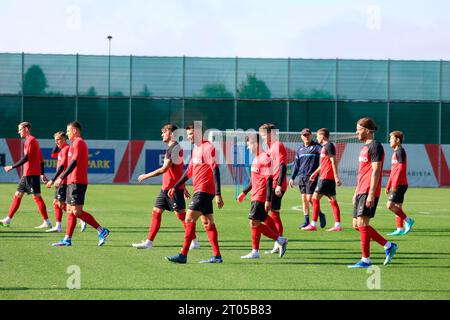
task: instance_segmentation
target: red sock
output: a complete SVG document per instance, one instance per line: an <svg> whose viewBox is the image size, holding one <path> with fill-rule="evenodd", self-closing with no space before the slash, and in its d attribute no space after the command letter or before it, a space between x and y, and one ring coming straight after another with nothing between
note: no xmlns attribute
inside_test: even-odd
<svg viewBox="0 0 450 320"><path fill-rule="evenodd" d="M44 220L48 220L48 216L45 203L42 198L41 196L36 196L38 197L33 197L39 209L41 215Z"/></svg>
<svg viewBox="0 0 450 320"><path fill-rule="evenodd" d="M278 232L275 224L275 221L271 215L269 214L266 219L264 223L265 223L265 225L276 233Z"/></svg>
<svg viewBox="0 0 450 320"><path fill-rule="evenodd" d="M8 217L12 219L14 215L17 211L19 209L22 198L15 196L14 195L13 201L10 208L8 215Z"/></svg>
<svg viewBox="0 0 450 320"><path fill-rule="evenodd" d="M396 224L397 228L403 228L404 224L404 220L401 218L397 216L396 217Z"/></svg>
<svg viewBox="0 0 450 320"><path fill-rule="evenodd" d="M93 216L87 212L83 211L82 210L82 214L78 217L82 220L91 226L95 229L98 229L100 226Z"/></svg>
<svg viewBox="0 0 450 320"><path fill-rule="evenodd" d="M396 216L400 218L404 221L407 217L406 215L401 208L396 208L398 209L393 209L395 210L394 212Z"/></svg>
<svg viewBox="0 0 450 320"><path fill-rule="evenodd" d="M208 225L205 229L209 240L212 246L214 256L221 256L218 240L218 233L215 224L213 225Z"/></svg>
<svg viewBox="0 0 450 320"><path fill-rule="evenodd" d="M271 211L271 215L273 222L274 220L275 227L274 231L276 231L281 237L283 234L283 225L281 220L280 213L279 212Z"/></svg>
<svg viewBox="0 0 450 320"><path fill-rule="evenodd" d="M330 202L330 206L331 205L334 217L336 223L339 223L340 221L340 209L337 201L335 200L331 200Z"/></svg>
<svg viewBox="0 0 450 320"><path fill-rule="evenodd" d="M61 222L62 220L63 211L62 210L57 203L54 203L53 206L55 213L55 222Z"/></svg>
<svg viewBox="0 0 450 320"><path fill-rule="evenodd" d="M361 245L362 255L363 258L369 258L370 256L370 233L369 226L362 226L357 229L359 229Z"/></svg>
<svg viewBox="0 0 450 320"><path fill-rule="evenodd" d="M67 226L66 235L71 238L74 232L76 225L77 221L77 217L73 214L68 214L67 217Z"/></svg>
<svg viewBox="0 0 450 320"><path fill-rule="evenodd" d="M372 226L367 226L368 230L369 230L370 238L378 243L382 246L384 247L386 245L387 241L384 237L379 234Z"/></svg>
<svg viewBox="0 0 450 320"><path fill-rule="evenodd" d="M252 226L251 229L252 247L252 249L257 250L259 250L260 245L261 231L260 226Z"/></svg>
<svg viewBox="0 0 450 320"><path fill-rule="evenodd" d="M320 211L320 200L318 199L312 199L313 205L313 214L312 221L317 222L319 217Z"/></svg>
<svg viewBox="0 0 450 320"><path fill-rule="evenodd" d="M160 228L161 223L162 219L162 212L154 211L153 211L151 223L150 224L148 236L148 240L153 241L155 238Z"/></svg>
<svg viewBox="0 0 450 320"><path fill-rule="evenodd" d="M260 230L262 234L271 239L275 241L278 239L278 235L274 230L270 228L264 223L263 222L260 226Z"/></svg>
<svg viewBox="0 0 450 320"><path fill-rule="evenodd" d="M191 243L194 238L196 226L195 222L187 222L185 225L185 232L183 248L182 247L181 254L184 254L182 255L187 256L189 251L189 248Z"/></svg>
<svg viewBox="0 0 450 320"><path fill-rule="evenodd" d="M184 212L180 214L177 214L178 219L182 222L185 229L186 229L185 216L186 218L186 212ZM196 233L194 229L194 238L192 239L196 239L197 237L196 238Z"/></svg>

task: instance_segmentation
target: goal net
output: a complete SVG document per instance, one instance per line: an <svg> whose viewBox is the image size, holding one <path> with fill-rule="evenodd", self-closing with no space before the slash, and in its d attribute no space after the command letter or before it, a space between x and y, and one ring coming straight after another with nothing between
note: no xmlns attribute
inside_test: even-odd
<svg viewBox="0 0 450 320"><path fill-rule="evenodd" d="M246 137L250 134L254 134L257 132L253 130L244 131L242 130L209 130L207 133L208 140L213 143L218 151L217 156L220 164L222 181L223 184L234 185L235 189L235 198L247 186L250 180L250 167L254 157L246 148ZM354 186L356 182L358 166L358 156L361 145L354 132L330 132L330 141L336 146L336 156L338 163L338 167L339 175L343 185L348 186ZM278 138L286 147L288 159L288 166L287 179L290 179L293 164L297 151L303 143L299 132L278 132ZM313 140L316 140L316 133L313 131ZM267 145L262 147L266 149Z"/></svg>

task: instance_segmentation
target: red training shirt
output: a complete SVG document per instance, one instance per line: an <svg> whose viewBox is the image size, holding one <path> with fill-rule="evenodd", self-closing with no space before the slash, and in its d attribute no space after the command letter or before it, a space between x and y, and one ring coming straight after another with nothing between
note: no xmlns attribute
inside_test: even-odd
<svg viewBox="0 0 450 320"><path fill-rule="evenodd" d="M397 189L399 185L408 186L407 175L407 157L405 149L401 146L396 150L395 150L392 156L391 161L391 171L389 180L387 186L389 188Z"/></svg>
<svg viewBox="0 0 450 320"><path fill-rule="evenodd" d="M320 154L320 172L319 172L321 181L322 180L335 180L334 172L332 167L331 158L336 156L336 150L334 144L330 142L327 142L322 148Z"/></svg>
<svg viewBox="0 0 450 320"><path fill-rule="evenodd" d="M68 166L68 157L70 146L67 144L66 144L55 154L51 154L52 158L56 158L55 157L58 159L56 168L58 168L61 166L66 170ZM66 179L62 180L61 184L67 184L67 177Z"/></svg>
<svg viewBox="0 0 450 320"><path fill-rule="evenodd" d="M163 174L162 190L168 190L172 188L178 180L182 177L183 173L184 164L183 159L183 151L181 147L178 142L173 143L167 150L165 155L165 159L171 160L172 164L167 172ZM183 190L185 186L183 184L178 187L178 190Z"/></svg>
<svg viewBox="0 0 450 320"><path fill-rule="evenodd" d="M251 201L265 202L267 193L267 182L270 177L272 177L272 160L268 154L263 152L254 158L251 167L251 182L252 188Z"/></svg>
<svg viewBox="0 0 450 320"><path fill-rule="evenodd" d="M69 150L68 157L68 165L75 159L77 164L75 168L70 174L67 179L67 184L83 184L88 185L88 173L87 175L88 167L88 147L85 141L81 137L77 137L73 142Z"/></svg>
<svg viewBox="0 0 450 320"><path fill-rule="evenodd" d="M373 171L372 166L372 162L381 162L381 171L383 166L384 160L384 150L382 145L379 141L373 140L372 142L363 146L360 152L359 159L358 183L357 185L356 194L368 194L370 189L371 177ZM379 180L377 186L375 190L375 196L378 197L380 196L381 192L382 172L380 172Z"/></svg>
<svg viewBox="0 0 450 320"><path fill-rule="evenodd" d="M39 143L36 138L30 135L26 138L24 146L24 154L28 157L28 161L24 164L23 169L23 176L41 176L41 163L43 162L43 158Z"/></svg>
<svg viewBox="0 0 450 320"><path fill-rule="evenodd" d="M272 159L273 175L273 188L275 189L277 186L280 173L281 164L284 163L287 169L287 152L284 144L279 141L274 141L271 145L268 152ZM281 187L283 192L287 190L287 180L286 175L283 179Z"/></svg>
<svg viewBox="0 0 450 320"><path fill-rule="evenodd" d="M209 193L207 194L215 195L215 188L213 171L217 166L216 156L216 152L215 148L211 142L207 141L203 141L199 147L195 145L192 154L192 158L189 164L187 175L188 178L193 177L193 185L195 193L200 192Z"/></svg>

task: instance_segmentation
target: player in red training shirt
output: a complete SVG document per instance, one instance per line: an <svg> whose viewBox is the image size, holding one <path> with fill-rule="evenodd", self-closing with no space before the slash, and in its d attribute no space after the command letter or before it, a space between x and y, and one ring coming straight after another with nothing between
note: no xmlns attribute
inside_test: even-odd
<svg viewBox="0 0 450 320"><path fill-rule="evenodd" d="M67 143L67 137L65 132L59 131L54 134L55 146L52 151L51 157L57 159L56 174L51 180L47 182L46 186L49 188L51 187L53 183L59 176L68 166L68 155L70 147ZM53 206L55 213L55 221L56 225L51 229L45 231L47 232L61 232L62 230L61 222L63 213L66 209L66 201L67 183L67 179L64 179L58 189L56 188L53 202ZM86 225L83 221L82 226L82 233L85 229Z"/></svg>
<svg viewBox="0 0 450 320"><path fill-rule="evenodd" d="M0 221L1 226L9 227L12 219L20 206L22 198L25 193L29 194L33 194L33 198L37 205L40 213L44 221L40 226L34 227L37 229L51 228L52 226L49 220L45 203L41 196L40 179L45 183L47 182L44 172L44 163L40 147L38 141L31 134L31 123L27 122L23 122L18 125L18 133L21 138L25 139L24 150L24 155L22 159L10 166L5 166L4 169L7 173L19 167L23 166L23 174L20 181L7 217Z"/></svg>
<svg viewBox="0 0 450 320"><path fill-rule="evenodd" d="M162 188L156 200L153 208L152 219L149 227L149 231L147 240L141 243L135 243L131 245L138 249L151 249L153 246L153 242L160 228L162 219L162 215L165 210L171 211L175 211L177 217L184 225L186 214L185 196L190 197L183 183L178 187L173 198L168 197L168 192L182 176L184 164L183 159L183 151L181 147L174 137L174 132L179 128L175 125L170 123L163 126L161 130L162 141L169 146L165 154L163 166L149 173L140 175L137 181L142 182L155 176L163 175L163 179ZM200 247L196 238L192 241L190 249L196 249Z"/></svg>
<svg viewBox="0 0 450 320"><path fill-rule="evenodd" d="M251 231L252 245L252 251L248 254L240 257L243 259L256 259L260 258L259 252L260 240L262 234L275 241L279 246L279 256L282 257L285 253L288 240L278 234L264 223L267 219L271 206L273 180L272 173L272 161L269 155L260 148L260 137L258 133L247 136L247 147L250 152L255 155L254 159L251 166L251 179L250 183L238 197L238 201L242 202L248 192L252 191L251 198L251 209L249 215Z"/></svg>
<svg viewBox="0 0 450 320"><path fill-rule="evenodd" d="M272 159L273 175L273 190L271 211L265 223L280 236L283 236L283 226L280 215L282 198L287 188L287 180L286 176L287 172L287 152L285 146L278 139L278 131L274 124L267 123L260 126L259 133L264 142L269 148L268 153ZM280 246L276 241L272 250L265 253L278 253Z"/></svg>
<svg viewBox="0 0 450 320"><path fill-rule="evenodd" d="M385 192L389 195L389 199L387 202L387 208L396 215L397 230L389 234L391 236L400 236L409 233L414 223L414 220L406 215L403 211L402 207L404 200L404 196L408 188L407 173L407 157L406 152L402 145L404 138L402 131L394 131L390 133L390 145L394 152L391 159L391 171L389 180Z"/></svg>
<svg viewBox="0 0 450 320"><path fill-rule="evenodd" d="M188 138L194 146L191 159L188 168L181 179L169 190L169 197L173 197L179 187L192 177L193 183L194 193L186 215L185 232L183 247L180 254L173 256L167 256L166 260L176 263L186 263L190 245L195 236L196 221L201 217L202 222L213 250L213 256L207 260L200 261L200 263L222 263L222 259L218 241L218 234L214 220L213 213L213 200L215 196L219 210L223 207L224 203L221 196L220 173L216 158L216 151L212 143L203 140L202 126L201 122L196 122L186 127Z"/></svg>
<svg viewBox="0 0 450 320"><path fill-rule="evenodd" d="M98 231L98 246L103 246L109 234L109 230L101 226L92 215L85 211L83 209L88 182L88 147L86 143L81 137L81 124L76 121L67 124L67 135L72 142L68 155L68 167L54 183L55 187L59 188L63 180L67 178L67 193L66 197L67 207L67 226L65 238L52 245L54 246L72 246L71 240L76 224L77 217L81 219Z"/></svg>
<svg viewBox="0 0 450 320"><path fill-rule="evenodd" d="M313 205L313 216L311 224L301 229L307 231L317 231L316 225L321 211L320 208L320 200L324 195L328 197L333 213L335 221L335 226L327 230L332 232L337 231L343 231L340 222L340 209L336 197L336 185L341 187L341 182L338 173L336 154L336 150L334 144L329 141L329 137L330 133L328 129L322 128L317 131L317 140L322 146L320 154L320 165L311 176L309 180L314 181L319 174L320 178L312 199Z"/></svg>
<svg viewBox="0 0 450 320"><path fill-rule="evenodd" d="M374 134L377 129L375 122L370 118L363 118L357 121L356 133L359 140L364 143L359 155L359 165L357 187L353 199L353 226L360 234L362 257L355 265L347 266L350 268L367 268L371 266L370 255L370 239L374 240L384 247L386 255L384 263L386 265L391 261L397 249L397 245L388 241L379 234L370 224L370 219L375 216L376 209L381 191L382 175L382 171L384 159L384 150L382 144L378 141L374 140Z"/></svg>

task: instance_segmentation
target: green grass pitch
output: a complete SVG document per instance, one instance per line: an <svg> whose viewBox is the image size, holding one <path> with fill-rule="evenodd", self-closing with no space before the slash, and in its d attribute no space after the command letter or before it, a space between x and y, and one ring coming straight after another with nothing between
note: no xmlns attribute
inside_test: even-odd
<svg viewBox="0 0 450 320"><path fill-rule="evenodd" d="M288 250L283 258L263 254L260 260L244 261L239 258L251 250L251 241L247 215L250 204L248 200L240 204L233 200L233 187L224 187L225 207L221 210L215 209L215 216L224 263L215 265L198 264L199 260L207 258L212 254L204 229L199 224L197 230L202 249L190 252L187 265L177 265L167 262L163 257L178 253L183 241L183 227L172 213L166 212L152 250L138 251L129 245L146 238L154 200L159 191L159 186L90 185L88 189L85 210L93 214L101 224L112 231L105 247L97 247L97 232L90 227L82 235L77 225L72 247L51 247L51 243L63 238L63 234L49 234L32 228L42 222L34 202L30 196L24 198L10 228L0 228L0 299L220 299L282 299L450 299L450 189L409 189L406 195L405 212L416 220L413 231L405 237L389 238L399 245L399 249L391 265L383 266L384 249L372 241L372 263L380 268L372 273L362 270L347 269L347 265L355 263L360 257L359 234L351 228L351 203L353 188L338 188L338 198L341 208L344 231L339 233L328 233L323 230L313 233L299 232L298 225L303 220L302 213L295 207L300 205L298 189L288 190L283 200L282 212L285 234L289 239ZM385 208L386 195L382 195L373 225L383 235L395 229L394 215ZM2 219L7 214L16 186L12 184L2 184L0 188L0 214ZM67 281L73 275L67 272L69 267L74 265L80 267L81 289L67 289ZM54 218L51 203L54 192L45 188L43 194L52 222ZM328 227L334 222L328 202L323 198L321 205L328 218ZM272 249L273 242L263 237L261 251ZM367 284L379 284L374 288Z"/></svg>

